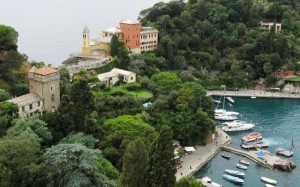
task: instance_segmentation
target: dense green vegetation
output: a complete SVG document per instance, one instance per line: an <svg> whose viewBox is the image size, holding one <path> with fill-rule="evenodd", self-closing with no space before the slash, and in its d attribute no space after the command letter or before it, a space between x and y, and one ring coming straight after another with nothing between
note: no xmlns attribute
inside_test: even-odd
<svg viewBox="0 0 300 187"><path fill-rule="evenodd" d="M99 186L103 187L118 186L123 187L202 186L202 184L193 178L182 178L177 184L175 179L176 165L172 140L177 139L184 145L208 144L207 140L214 131L216 125L211 119L213 115L213 100L206 96L206 89L214 89L224 84L231 88L251 86L260 78L265 78L266 86L272 86L278 79L270 74L275 70L281 69L297 71L300 54L300 14L300 3L293 0L260 0L256 1L248 0L231 1L227 0L190 0L186 3L175 0L168 3L161 2L146 10L141 11L140 17L144 25L154 26L159 29L159 43L157 51L138 55L130 55L124 46L124 42L120 41L114 36L111 43L113 59L111 63L92 71L81 71L71 80L67 69L61 69L61 104L58 111L24 119L17 116L18 105L4 101L12 97L28 93L26 74L30 66L26 61L26 56L17 53L17 32L11 27L0 25L0 182L0 186ZM97 79L96 74L109 71L116 66L137 73L137 82L129 84L119 81L115 87L107 87ZM276 33L274 28L269 31L260 29L260 21L281 22L283 31ZM34 62L31 65L42 66L42 63ZM142 105L146 102L152 103L146 107Z"/></svg>
<svg viewBox="0 0 300 187"><path fill-rule="evenodd" d="M144 25L151 25L159 29L159 44L156 56L164 57L167 64L168 69L184 72L186 70L190 73L188 77L198 81L205 86L219 86L224 84L230 87L242 87L251 86L250 82L256 80L261 77L269 76L271 72L283 68L297 71L299 66L300 49L299 32L300 27L299 2L287 0L270 1L266 0L252 1L254 0L239 0L235 1L225 0L206 1L191 0L186 3L179 1L172 1L168 3L161 2L156 4L151 8L141 11L140 16ZM282 24L282 31L278 33L275 32L275 26L270 32L260 29L260 21Z"/></svg>

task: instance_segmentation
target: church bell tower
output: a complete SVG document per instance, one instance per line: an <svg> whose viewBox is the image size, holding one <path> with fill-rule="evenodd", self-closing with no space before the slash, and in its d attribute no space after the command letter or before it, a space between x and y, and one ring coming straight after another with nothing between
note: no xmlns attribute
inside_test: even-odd
<svg viewBox="0 0 300 187"><path fill-rule="evenodd" d="M83 38L82 45L82 54L84 55L88 55L90 52L90 33L87 25L85 25L82 33Z"/></svg>

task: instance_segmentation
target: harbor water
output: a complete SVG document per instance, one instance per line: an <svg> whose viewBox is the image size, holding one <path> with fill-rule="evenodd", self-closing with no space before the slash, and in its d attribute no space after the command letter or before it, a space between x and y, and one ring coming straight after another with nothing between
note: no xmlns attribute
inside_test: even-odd
<svg viewBox="0 0 300 187"><path fill-rule="evenodd" d="M221 157L222 151L218 154L199 171L195 175L196 178L201 178L204 176L208 176L215 182L222 184L223 187L230 187L235 185L221 178L225 169L239 170L236 165L240 159L248 160L251 163L247 170L242 170L246 175L244 179L244 187L254 187L265 186L265 183L260 180L262 176L276 180L279 187L298 187L300 180L300 130L300 99L262 99L258 98L254 99L248 98L235 98L234 96L235 104L233 105L225 104L225 109L235 111L240 113L240 119L245 121L254 123L255 126L252 130L228 133L234 141L229 145L236 148L239 148L242 137L251 132L261 132L263 136L263 142L269 145L269 147L265 149L276 155L276 148L281 147L290 150L292 139L294 140L294 156L291 158L297 167L292 172L282 171L277 169L271 170L260 166L248 159L231 153L225 153L231 155L231 159L228 160Z"/></svg>

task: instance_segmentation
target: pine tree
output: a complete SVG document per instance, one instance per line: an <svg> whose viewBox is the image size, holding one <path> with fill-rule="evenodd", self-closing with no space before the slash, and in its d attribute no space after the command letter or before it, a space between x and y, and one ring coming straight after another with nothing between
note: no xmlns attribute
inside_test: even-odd
<svg viewBox="0 0 300 187"><path fill-rule="evenodd" d="M147 186L150 187L174 187L176 182L176 178L175 175L176 171L176 167L174 157L174 148L172 144L172 141L173 133L170 127L166 126L163 126L160 131L160 133L157 138L152 145L150 149L149 156L149 163L147 179Z"/></svg>
<svg viewBox="0 0 300 187"><path fill-rule="evenodd" d="M111 41L111 56L119 56L120 47L120 43L118 37L115 35L113 35Z"/></svg>
<svg viewBox="0 0 300 187"><path fill-rule="evenodd" d="M146 148L144 143L140 138L133 141L127 146L123 159L123 172L120 178L120 182L119 186L122 187L143 187L146 185L145 178L147 169L147 163L148 157Z"/></svg>

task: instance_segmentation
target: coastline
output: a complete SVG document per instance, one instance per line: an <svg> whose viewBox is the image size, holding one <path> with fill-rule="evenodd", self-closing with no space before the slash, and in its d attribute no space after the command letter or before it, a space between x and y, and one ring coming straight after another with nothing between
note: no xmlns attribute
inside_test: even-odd
<svg viewBox="0 0 300 187"><path fill-rule="evenodd" d="M176 181L180 180L183 176L191 177L199 170L217 154L222 150L222 146L226 146L230 144L232 141L231 137L225 132L223 131L218 127L216 127L216 130L215 137L212 143L210 143L204 146L198 146L200 145L195 146L195 152L190 153L192 154L185 155L181 158L183 159L182 168L177 169L176 176Z"/></svg>
<svg viewBox="0 0 300 187"><path fill-rule="evenodd" d="M250 97L261 98L277 98L294 99L300 99L300 94L295 94L279 92L268 92L261 90L248 90L230 91L221 91L215 90L217 91L207 91L207 96L224 96L222 95L233 97L247 97L252 98Z"/></svg>

